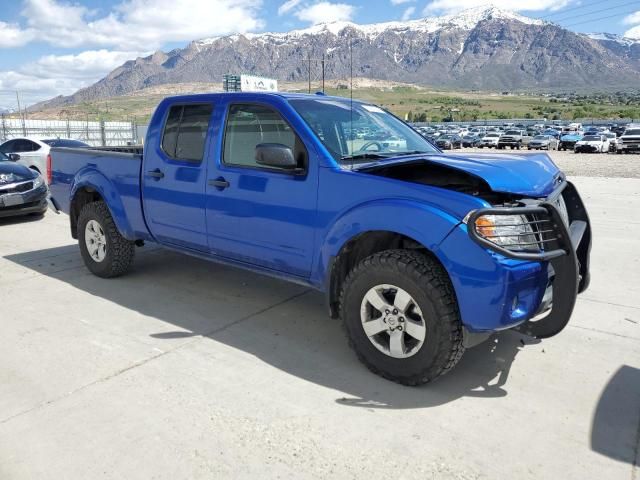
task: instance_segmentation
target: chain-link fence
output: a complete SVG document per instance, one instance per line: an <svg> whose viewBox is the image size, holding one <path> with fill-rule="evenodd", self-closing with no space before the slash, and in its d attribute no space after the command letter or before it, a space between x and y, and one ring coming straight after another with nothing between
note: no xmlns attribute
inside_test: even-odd
<svg viewBox="0 0 640 480"><path fill-rule="evenodd" d="M521 124L525 125L544 124L561 124L580 123L584 126L594 125L599 126L605 126L611 124L619 124L640 123L640 119L626 118L618 119L614 120L604 119L586 118L570 120L548 120L543 118L535 119L514 118L510 119L497 119L470 121L457 120L453 122L410 122L415 126L428 126L436 124L440 125L449 123L456 124L461 124L475 126L502 126L508 124Z"/></svg>
<svg viewBox="0 0 640 480"><path fill-rule="evenodd" d="M4 142L9 139L20 137L51 138L68 138L82 141L92 146L114 146L138 144L140 140L138 136L138 128L135 122L115 122L93 121L63 120L45 120L13 118L8 118L3 115L0 119L0 141Z"/></svg>

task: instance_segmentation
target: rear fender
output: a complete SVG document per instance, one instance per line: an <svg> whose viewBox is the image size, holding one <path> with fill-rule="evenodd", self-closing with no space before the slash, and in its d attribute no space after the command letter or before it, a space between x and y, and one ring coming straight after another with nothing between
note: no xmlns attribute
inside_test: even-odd
<svg viewBox="0 0 640 480"><path fill-rule="evenodd" d="M119 231L123 237L129 240L136 240L135 235L118 192L114 185L107 177L94 167L88 166L81 169L76 175L70 191L70 205L72 205L74 199L79 190L86 188L91 189L97 192L104 201Z"/></svg>

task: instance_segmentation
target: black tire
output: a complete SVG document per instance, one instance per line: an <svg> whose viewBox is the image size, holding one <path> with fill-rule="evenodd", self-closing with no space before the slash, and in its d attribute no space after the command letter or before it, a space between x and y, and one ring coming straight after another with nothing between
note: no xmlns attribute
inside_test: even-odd
<svg viewBox="0 0 640 480"><path fill-rule="evenodd" d="M347 276L342 289L340 303L340 315L352 347L360 360L373 372L387 379L409 386L414 386L430 382L453 368L464 354L462 326L456 298L447 273L437 261L421 253L408 250L387 250L365 258ZM427 333L423 344L415 354L406 358L393 358L377 349L364 332L360 314L363 298L370 289L381 284L391 284L403 289L413 297L422 311Z"/></svg>
<svg viewBox="0 0 640 480"><path fill-rule="evenodd" d="M81 254L85 264L90 271L97 276L104 278L110 278L122 275L130 269L133 263L135 255L135 243L122 237L115 224L109 210L104 202L100 201L86 204L82 209L79 216L77 226L78 238ZM106 235L106 255L102 261L98 262L91 257L85 241L85 227L90 220L96 220Z"/></svg>

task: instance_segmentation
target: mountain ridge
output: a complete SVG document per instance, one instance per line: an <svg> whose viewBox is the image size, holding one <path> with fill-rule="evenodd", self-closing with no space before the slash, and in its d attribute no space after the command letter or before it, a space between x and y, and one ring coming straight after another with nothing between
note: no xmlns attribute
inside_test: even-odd
<svg viewBox="0 0 640 480"><path fill-rule="evenodd" d="M223 73L245 73L266 75L285 81L300 81L307 78L308 58L312 58L313 76L318 77L318 59L325 53L327 79L348 78L352 48L354 76L425 85L470 89L513 90L533 88L632 87L640 84L640 42L611 34L581 34L570 31L550 22L526 17L510 11L490 7L468 9L458 14L403 22L390 22L362 25L351 22L332 22L287 32L247 33L193 40L185 48L162 52L128 61L94 84L66 97L57 97L34 107L62 105L126 94L151 86L171 83L221 81Z"/></svg>

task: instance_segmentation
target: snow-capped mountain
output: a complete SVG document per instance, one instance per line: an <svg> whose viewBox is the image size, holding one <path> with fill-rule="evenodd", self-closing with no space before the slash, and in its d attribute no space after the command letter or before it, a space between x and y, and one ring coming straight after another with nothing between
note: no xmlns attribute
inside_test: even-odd
<svg viewBox="0 0 640 480"><path fill-rule="evenodd" d="M317 59L326 54L326 78L347 78L350 71L350 44L353 52L353 71L355 76L436 86L491 89L622 87L640 85L640 44L606 34L588 35L574 33L555 24L522 16L513 12L491 7L468 9L458 14L410 21L361 25L349 22L335 22L282 33L251 33L195 40L183 49L156 53L148 57L128 61L95 84L69 97L59 97L51 101L56 105L124 94L146 87L170 83L197 82L219 82L225 73L252 73L270 76L287 81L306 81L308 56L312 58L315 77Z"/></svg>
<svg viewBox="0 0 640 480"><path fill-rule="evenodd" d="M629 47L636 44L640 44L640 39L636 39L622 36L615 34L600 32L602 33L589 33L585 35L593 40L602 41L615 42L625 46Z"/></svg>
<svg viewBox="0 0 640 480"><path fill-rule="evenodd" d="M298 40L305 37L326 34L338 36L348 28L372 40L381 34L391 32L399 34L414 33L433 33L446 29L472 30L481 22L485 20L496 20L515 21L529 25L542 25L546 23L542 20L529 18L510 11L501 10L495 7L476 7L464 11L458 14L400 22L388 22L364 25L342 21L320 24L309 28L284 32L275 32L238 34L225 37L210 37L193 42L198 45L208 46L224 38L237 40L241 37L251 40L257 40L263 42L273 42L277 44Z"/></svg>

